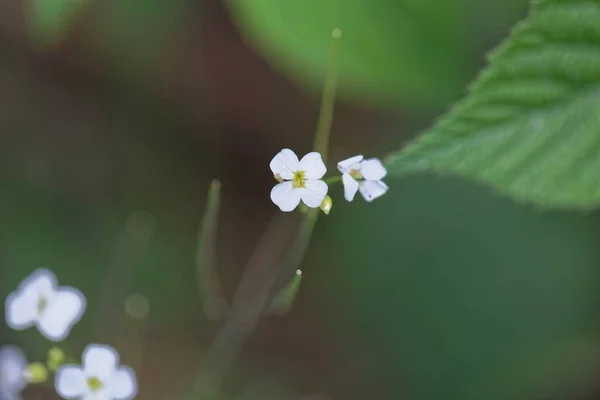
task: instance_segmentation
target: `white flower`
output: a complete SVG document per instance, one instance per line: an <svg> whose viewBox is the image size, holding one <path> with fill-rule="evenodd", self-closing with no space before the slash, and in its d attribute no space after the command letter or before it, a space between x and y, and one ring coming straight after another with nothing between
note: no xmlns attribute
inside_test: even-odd
<svg viewBox="0 0 600 400"><path fill-rule="evenodd" d="M320 206L328 192L328 185L320 179L326 174L326 167L323 162L319 153L315 152L308 153L300 161L292 150L288 149L283 149L274 157L270 164L270 167L275 177L282 182L275 186L271 192L271 199L282 211L286 212L293 211L298 205L300 200L309 207L316 208Z"/></svg>
<svg viewBox="0 0 600 400"><path fill-rule="evenodd" d="M131 368L119 366L119 355L115 349L107 345L91 344L84 349L82 356L82 366L72 365L63 365L57 371L55 379L55 388L59 395L66 399L91 400L126 400L133 399L137 393L137 385L135 372Z"/></svg>
<svg viewBox="0 0 600 400"><path fill-rule="evenodd" d="M368 203L381 196L387 192L389 188L382 180L387 173L385 168L379 159L375 158L364 160L362 155L358 155L338 163L338 170L343 174L342 177L344 188L344 196L347 201L352 201L358 189L364 198Z"/></svg>
<svg viewBox="0 0 600 400"><path fill-rule="evenodd" d="M27 382L25 378L25 373L27 366L27 361L25 356L21 350L15 346L7 346L9 345L0 347L0 399L5 400L15 400L20 398L19 393L27 386Z"/></svg>
<svg viewBox="0 0 600 400"><path fill-rule="evenodd" d="M22 330L35 325L46 339L54 341L62 341L67 337L73 325L80 320L86 306L85 297L78 290L68 287L58 287L55 276L51 271L40 268L27 277L20 285L18 289L7 297L5 305L5 312L7 324L13 329Z"/></svg>

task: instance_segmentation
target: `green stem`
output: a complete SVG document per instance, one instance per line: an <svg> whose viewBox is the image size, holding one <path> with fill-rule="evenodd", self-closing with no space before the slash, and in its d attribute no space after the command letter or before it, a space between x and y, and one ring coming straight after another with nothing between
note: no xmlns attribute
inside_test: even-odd
<svg viewBox="0 0 600 400"><path fill-rule="evenodd" d="M336 175L338 176L334 176L324 179L324 182L328 184L328 185L340 182L342 181L342 176L340 175Z"/></svg>
<svg viewBox="0 0 600 400"><path fill-rule="evenodd" d="M196 265L198 284L198 289L204 302L204 312L209 319L218 320L223 318L228 308L227 302L223 296L220 283L217 274L216 245L217 227L220 204L220 189L221 185L218 180L213 180L210 186L205 211L199 231L196 252Z"/></svg>
<svg viewBox="0 0 600 400"><path fill-rule="evenodd" d="M311 209L304 218L298 230L298 234L294 242L288 251L281 265L280 270L271 290L269 298L271 299L275 298L288 283L292 280L308 249L314 228L321 213L319 209ZM262 310L264 314L270 314L270 301L266 309Z"/></svg>
<svg viewBox="0 0 600 400"><path fill-rule="evenodd" d="M296 216L288 214L278 213L263 235L248 263L235 295L227 316L215 339L212 349L207 355L199 372L196 377L194 387L197 394L197 399L212 398L220 392L223 380L231 368L243 346L248 335L253 331L270 299L271 289L278 275L284 254L290 243L294 241L297 222Z"/></svg>
<svg viewBox="0 0 600 400"><path fill-rule="evenodd" d="M341 39L341 31L335 28L332 32L333 41L331 45L330 56L322 97L320 112L316 130L314 146L314 151L319 152L325 163L328 151L334 112L337 80L337 70L335 62L339 39ZM306 219L299 230L297 239L288 252L269 296L272 299L277 296L286 284L292 279L303 259L310 243L313 231L320 214L319 209L309 210ZM324 180L327 184L341 181L341 176L334 176ZM262 312L268 313L268 309Z"/></svg>
<svg viewBox="0 0 600 400"><path fill-rule="evenodd" d="M316 131L314 145L314 151L319 152L325 162L327 158L331 130L333 119L337 81L336 57L338 41L341 37L341 31L335 28L332 32L333 39L330 52L330 57L323 90L320 111Z"/></svg>

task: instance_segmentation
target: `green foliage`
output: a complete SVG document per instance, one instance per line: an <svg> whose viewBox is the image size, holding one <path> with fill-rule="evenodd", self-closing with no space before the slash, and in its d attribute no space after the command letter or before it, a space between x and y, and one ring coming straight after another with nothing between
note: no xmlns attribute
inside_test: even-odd
<svg viewBox="0 0 600 400"><path fill-rule="evenodd" d="M511 37L490 55L490 64L471 87L469 95L456 106L432 128L401 151L388 158L387 164L391 174L400 175L429 171L457 174L485 182L516 199L547 207L593 208L600 203L600 93L598 86L600 79L600 2L589 0L544 0L534 2L529 18L517 25Z"/></svg>
<svg viewBox="0 0 600 400"><path fill-rule="evenodd" d="M38 44L43 45L52 45L57 44L71 27L74 20L85 6L88 4L89 0L29 0L27 13L29 30L33 40Z"/></svg>
<svg viewBox="0 0 600 400"><path fill-rule="evenodd" d="M464 71L465 31L466 25L463 19L465 1L431 0L372 0L366 1L322 0L283 1L277 0L233 0L231 4L232 11L240 29L260 51L264 53L281 70L320 91L327 67L332 28L340 28L342 35L339 52L340 96L362 96L367 94L390 100L411 98L417 101L427 100L436 102L443 101L456 93L461 82Z"/></svg>
<svg viewBox="0 0 600 400"><path fill-rule="evenodd" d="M345 360L353 360L363 381L380 388L385 398L420 400L518 400L574 398L573 393L592 380L598 317L598 251L596 231L598 217L564 212L540 213L517 205L507 199L495 197L470 182L453 179L413 177L404 181L401 190L393 190L378 200L377 207L363 202L339 203L322 228L316 232L315 243L328 243L310 254L305 271L306 276L319 275L314 302L324 308L328 324ZM307 278L305 290L312 285Z"/></svg>

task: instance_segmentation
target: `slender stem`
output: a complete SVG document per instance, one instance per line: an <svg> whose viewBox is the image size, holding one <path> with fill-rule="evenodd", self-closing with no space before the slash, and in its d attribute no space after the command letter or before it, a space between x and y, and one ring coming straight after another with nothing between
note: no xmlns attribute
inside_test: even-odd
<svg viewBox="0 0 600 400"><path fill-rule="evenodd" d="M219 393L223 379L236 359L249 333L253 330L274 297L280 292L282 287L292 278L307 251L314 227L320 214L319 209L311 209L303 218L300 227L291 226L293 215L279 214L263 236L247 265L223 325L220 329L211 350L204 361L195 381L194 393L211 397ZM338 40L342 37L338 28L332 32L333 41L330 54L330 61L327 73L315 138L314 150L320 153L325 162L327 155L334 110L337 79L335 60ZM331 178L330 182L335 182L337 178Z"/></svg>
<svg viewBox="0 0 600 400"><path fill-rule="evenodd" d="M320 112L316 132L314 146L314 151L319 152L325 162L327 157L328 151L334 112L337 81L336 55L337 53L338 43L341 38L341 31L335 28L332 32L332 40L329 63L323 91ZM270 294L271 299L277 296L286 284L293 278L296 271L303 259L308 248L313 231L320 214L319 210L310 210L306 219L306 223L302 225L299 232L298 239L289 252ZM334 176L325 180L326 183L334 183L340 181L342 177ZM262 311L268 313L268 308Z"/></svg>
<svg viewBox="0 0 600 400"><path fill-rule="evenodd" d="M94 333L106 343L110 343L116 340L124 315L122 311L122 306L127 295L133 286L133 281L136 270L144 255L156 228L156 222L153 216L143 211L139 211L131 214L125 223L121 233L118 237L114 246L110 268L103 283L98 308L97 318Z"/></svg>
<svg viewBox="0 0 600 400"><path fill-rule="evenodd" d="M269 295L281 264L283 255L294 235L296 222L296 215L284 214L278 214L270 225L257 246L247 265L224 324L220 329L211 350L207 356L195 381L195 391L211 397L219 392L222 381L234 362L242 347L247 336L256 326L269 299Z"/></svg>
<svg viewBox="0 0 600 400"><path fill-rule="evenodd" d="M309 246L313 231L320 214L319 209L313 209L305 216L295 241L287 253L276 280L271 290L269 298L272 299L276 297L290 280L293 278L304 257ZM264 314L270 314L270 303L268 303L263 311Z"/></svg>
<svg viewBox="0 0 600 400"><path fill-rule="evenodd" d="M227 310L228 305L223 295L217 273L216 246L217 227L220 204L220 189L221 185L218 180L214 180L210 185L206 208L202 222L199 229L196 256L196 263L198 286L199 291L204 301L204 310L205 314L209 319L218 320L223 318Z"/></svg>
<svg viewBox="0 0 600 400"><path fill-rule="evenodd" d="M148 335L150 306L148 298L137 294L132 294L125 301L124 307L127 317L124 323L117 342L118 349L122 349L124 358L128 359L128 364L135 370L140 381L143 368L144 354L146 347Z"/></svg>
<svg viewBox="0 0 600 400"><path fill-rule="evenodd" d="M314 145L314 151L319 152L324 160L327 159L331 129L333 120L337 81L336 56L339 39L341 38L341 31L338 29L333 29L332 34L333 41L331 45L329 62L323 91L319 116L316 131Z"/></svg>
<svg viewBox="0 0 600 400"><path fill-rule="evenodd" d="M332 184L337 183L342 181L342 176L340 175L336 175L338 176L333 176L325 179L324 182L328 184Z"/></svg>

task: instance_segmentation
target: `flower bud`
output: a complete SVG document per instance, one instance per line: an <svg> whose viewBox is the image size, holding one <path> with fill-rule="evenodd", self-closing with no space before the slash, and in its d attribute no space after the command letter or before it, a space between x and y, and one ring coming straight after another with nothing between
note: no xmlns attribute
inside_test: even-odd
<svg viewBox="0 0 600 400"><path fill-rule="evenodd" d="M45 383L48 379L48 372L45 366L40 362L35 362L28 365L24 373L25 378L29 383L36 384Z"/></svg>
<svg viewBox="0 0 600 400"><path fill-rule="evenodd" d="M63 350L57 347L53 347L48 351L48 355L47 366L50 371L55 372L65 361L66 356Z"/></svg>
<svg viewBox="0 0 600 400"><path fill-rule="evenodd" d="M332 200L330 196L328 194L324 199L320 206L320 209L327 215L329 214L332 207Z"/></svg>

